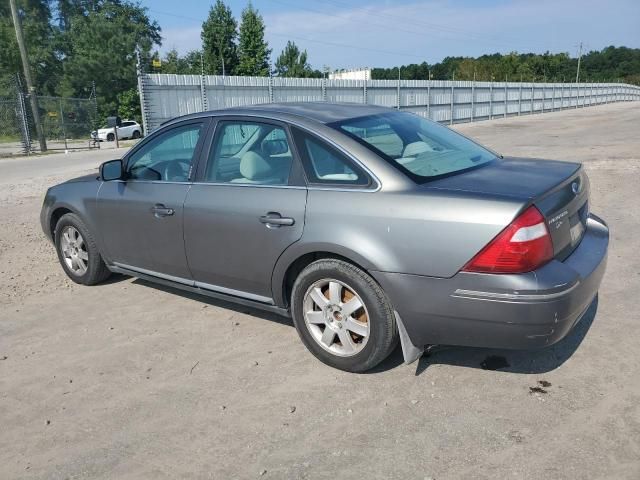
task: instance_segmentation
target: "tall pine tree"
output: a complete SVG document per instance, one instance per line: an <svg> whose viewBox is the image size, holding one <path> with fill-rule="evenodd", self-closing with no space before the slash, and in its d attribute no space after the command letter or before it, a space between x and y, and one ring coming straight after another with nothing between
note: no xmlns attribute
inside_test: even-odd
<svg viewBox="0 0 640 480"><path fill-rule="evenodd" d="M236 43L237 33L237 24L229 7L221 0L216 0L215 4L210 10L207 20L203 23L201 35L203 46L205 65L205 71L214 74L222 74L231 75L235 74L238 64L237 47Z"/></svg>
<svg viewBox="0 0 640 480"><path fill-rule="evenodd" d="M276 61L275 66L276 73L280 76L285 77L308 77L313 76L313 71L307 60L307 54L306 50L300 51L295 42L289 41Z"/></svg>
<svg viewBox="0 0 640 480"><path fill-rule="evenodd" d="M269 75L269 59L271 51L268 47L268 43L265 41L264 36L265 25L262 17L249 1L249 3L242 13L239 38L239 63L237 72L239 75L260 76L265 76Z"/></svg>

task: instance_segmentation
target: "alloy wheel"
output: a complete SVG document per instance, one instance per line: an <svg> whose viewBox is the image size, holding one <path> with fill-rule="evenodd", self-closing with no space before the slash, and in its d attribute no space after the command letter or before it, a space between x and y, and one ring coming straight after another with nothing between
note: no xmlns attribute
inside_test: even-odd
<svg viewBox="0 0 640 480"><path fill-rule="evenodd" d="M77 276L81 276L85 274L88 268L89 257L85 242L79 231L74 227L70 225L62 229L60 247L65 264L72 273Z"/></svg>
<svg viewBox="0 0 640 480"><path fill-rule="evenodd" d="M303 301L303 308L305 323L315 341L325 350L337 356L347 357L355 355L361 351L366 345L370 336L370 328L369 315L363 301L353 288L342 282L334 279L323 279L312 284L305 294Z"/></svg>

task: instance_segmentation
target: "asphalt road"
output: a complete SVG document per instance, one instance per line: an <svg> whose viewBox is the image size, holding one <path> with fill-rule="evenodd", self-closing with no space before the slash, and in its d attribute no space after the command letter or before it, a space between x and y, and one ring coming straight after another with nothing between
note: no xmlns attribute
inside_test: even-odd
<svg viewBox="0 0 640 480"><path fill-rule="evenodd" d="M0 161L0 478L58 479L75 478L228 478L389 479L517 478L521 479L640 478L640 196L640 103L611 105L455 127L504 154L584 161L592 183L592 211L603 217L612 228L608 270L598 299L578 328L558 346L533 353L463 348L441 348L411 366L403 366L399 350L376 371L362 375L346 374L323 365L306 352L290 322L282 318L121 277L96 287L80 287L68 281L38 227L38 213L46 186L89 171L114 154L106 151Z"/></svg>

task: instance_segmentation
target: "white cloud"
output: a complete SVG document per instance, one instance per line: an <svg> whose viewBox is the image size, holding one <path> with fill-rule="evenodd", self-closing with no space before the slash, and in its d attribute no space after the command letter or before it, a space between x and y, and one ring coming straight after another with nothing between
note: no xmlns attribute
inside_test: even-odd
<svg viewBox="0 0 640 480"><path fill-rule="evenodd" d="M310 60L316 68L326 64L338 68L368 65L373 66L388 66L425 60L431 63L441 60L445 56L465 55L474 56L486 53L517 51L551 52L567 51L575 55L576 44L583 40L589 49L600 49L610 44L640 47L640 3L636 0L603 1L591 0L525 0L499 1L492 5L465 2L461 4L452 0L432 0L407 4L393 2L350 9L345 0L333 2L298 2L288 0L280 5L291 2L290 12L265 14L266 34L275 59L289 38L308 51ZM175 46L181 53L200 47L200 24L182 28L175 27L164 30L163 52ZM340 8L337 4L345 4L346 8Z"/></svg>

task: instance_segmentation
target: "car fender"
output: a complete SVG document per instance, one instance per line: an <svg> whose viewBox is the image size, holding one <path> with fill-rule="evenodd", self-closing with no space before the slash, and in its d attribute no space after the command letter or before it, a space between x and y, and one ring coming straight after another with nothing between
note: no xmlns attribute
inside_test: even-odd
<svg viewBox="0 0 640 480"><path fill-rule="evenodd" d="M51 233L51 222L53 214L60 209L68 210L80 217L80 218L91 231L100 248L98 229L94 221L97 202L97 193L102 182L95 180L93 181L72 181L50 188L46 194L42 209L41 218L42 227L46 235L53 240Z"/></svg>

